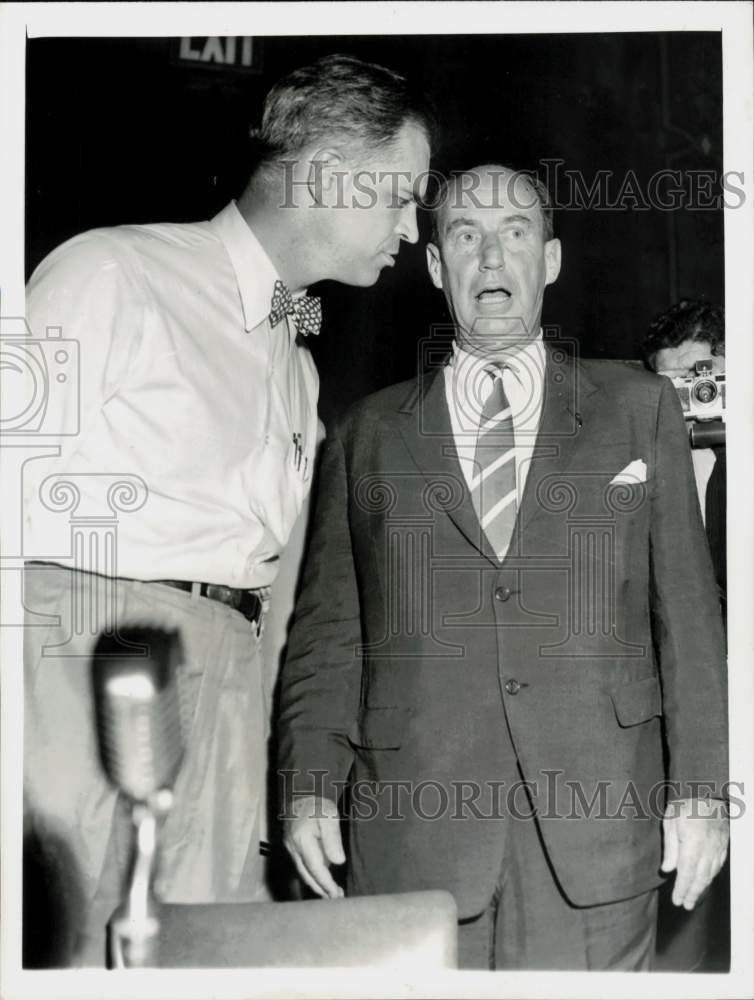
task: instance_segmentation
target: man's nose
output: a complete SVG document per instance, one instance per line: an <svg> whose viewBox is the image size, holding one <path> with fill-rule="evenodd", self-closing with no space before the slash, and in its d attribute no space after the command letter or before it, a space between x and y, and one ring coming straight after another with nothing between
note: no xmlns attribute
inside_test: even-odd
<svg viewBox="0 0 754 1000"><path fill-rule="evenodd" d="M400 216L396 231L401 238L412 244L417 243L419 236L417 220L417 206L413 202L405 206Z"/></svg>
<svg viewBox="0 0 754 1000"><path fill-rule="evenodd" d="M488 234L482 242L481 246L480 263L480 270L495 270L504 266L504 256L502 244L500 240L496 234Z"/></svg>

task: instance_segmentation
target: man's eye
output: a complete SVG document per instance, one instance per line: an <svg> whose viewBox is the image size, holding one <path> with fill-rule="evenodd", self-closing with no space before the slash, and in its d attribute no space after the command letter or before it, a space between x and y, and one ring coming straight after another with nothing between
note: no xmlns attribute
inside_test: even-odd
<svg viewBox="0 0 754 1000"><path fill-rule="evenodd" d="M459 238L459 242L469 244L475 241L476 235L472 232L466 232L460 234Z"/></svg>

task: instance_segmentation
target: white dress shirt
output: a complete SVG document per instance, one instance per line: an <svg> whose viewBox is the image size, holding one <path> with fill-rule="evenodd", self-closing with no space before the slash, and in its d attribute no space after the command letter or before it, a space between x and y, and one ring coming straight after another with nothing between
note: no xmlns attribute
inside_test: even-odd
<svg viewBox="0 0 754 1000"><path fill-rule="evenodd" d="M716 456L714 450L710 448L696 448L691 451L695 482L703 520L706 526L706 493L710 478L716 462Z"/></svg>
<svg viewBox="0 0 754 1000"><path fill-rule="evenodd" d="M278 559L309 490L318 429L317 412L318 376L308 348L297 341L293 319L271 327L268 318L277 271L233 202L208 223L125 226L88 232L55 249L37 268L28 287L27 318L36 339L45 338L46 327L61 327L63 338L79 341L80 372L60 386L51 379L45 429L75 425L75 406L79 407L78 433L54 439L60 454L27 462L24 471L24 556L136 579L184 579L252 589L270 584L276 573ZM92 527L97 516L117 522L114 556L82 563L74 558L70 528ZM51 510L50 475L72 481L78 502L66 511ZM125 493L107 492L116 480L130 482L137 496L130 504Z"/></svg>
<svg viewBox="0 0 754 1000"><path fill-rule="evenodd" d="M541 331L539 336L518 349L503 352L493 359L472 354L454 343L452 356L444 371L446 395L452 429L462 471L470 489L476 471L474 459L483 406L494 386L494 377L486 370L492 361L503 365L503 386L512 410L515 446L516 484L519 506L523 496L527 475L539 429L544 390L545 353Z"/></svg>

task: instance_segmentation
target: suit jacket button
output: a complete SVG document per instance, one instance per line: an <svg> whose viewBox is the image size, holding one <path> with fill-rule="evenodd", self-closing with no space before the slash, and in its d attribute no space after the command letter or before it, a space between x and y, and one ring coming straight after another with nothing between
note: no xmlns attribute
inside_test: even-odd
<svg viewBox="0 0 754 1000"><path fill-rule="evenodd" d="M508 587L500 587L495 590L494 596L496 600L503 602L507 601L511 595L511 589Z"/></svg>
<svg viewBox="0 0 754 1000"><path fill-rule="evenodd" d="M516 679L512 679L505 683L505 689L507 693L511 695L515 695L520 691L521 685Z"/></svg>

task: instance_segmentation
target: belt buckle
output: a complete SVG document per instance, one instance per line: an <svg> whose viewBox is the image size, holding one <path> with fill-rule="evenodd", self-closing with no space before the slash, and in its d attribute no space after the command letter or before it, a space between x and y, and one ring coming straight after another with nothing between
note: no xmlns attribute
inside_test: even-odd
<svg viewBox="0 0 754 1000"><path fill-rule="evenodd" d="M240 592L234 589L224 585L208 584L205 592L207 597L214 600L237 609L241 601Z"/></svg>
<svg viewBox="0 0 754 1000"><path fill-rule="evenodd" d="M263 603L259 596L252 591L229 587L225 585L206 584L204 590L205 596L224 604L236 610L244 616L250 624L256 626L256 633L260 635Z"/></svg>

